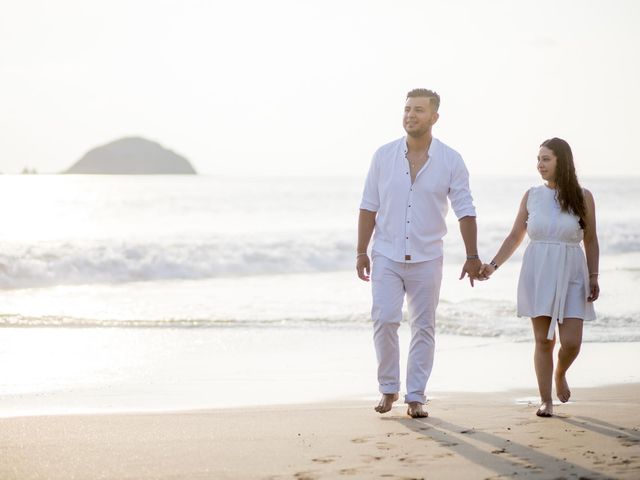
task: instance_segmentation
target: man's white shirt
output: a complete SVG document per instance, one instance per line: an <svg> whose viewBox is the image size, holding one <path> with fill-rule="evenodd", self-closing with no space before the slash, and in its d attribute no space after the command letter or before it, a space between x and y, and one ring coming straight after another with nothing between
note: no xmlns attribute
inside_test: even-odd
<svg viewBox="0 0 640 480"><path fill-rule="evenodd" d="M406 136L378 148L374 155L366 180L360 208L377 213L372 250L394 261L412 263L436 259L443 255L443 238L447 231L445 218L448 211L448 198L458 219L468 216L477 216L470 191L468 171L460 154L433 137L428 153L429 159L418 173L412 186L407 151Z"/></svg>

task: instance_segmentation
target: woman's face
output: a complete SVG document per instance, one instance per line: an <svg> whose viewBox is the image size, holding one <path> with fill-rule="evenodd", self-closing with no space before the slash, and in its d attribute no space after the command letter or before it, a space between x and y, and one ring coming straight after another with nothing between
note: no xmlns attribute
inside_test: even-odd
<svg viewBox="0 0 640 480"><path fill-rule="evenodd" d="M546 147L542 146L539 151L538 157L537 168L540 174L545 181L555 181L555 174L556 170L557 160L556 156L553 151Z"/></svg>

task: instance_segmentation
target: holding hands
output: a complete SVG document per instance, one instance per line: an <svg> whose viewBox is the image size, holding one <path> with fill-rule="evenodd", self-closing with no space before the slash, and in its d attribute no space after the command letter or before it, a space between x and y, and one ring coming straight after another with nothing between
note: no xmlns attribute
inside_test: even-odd
<svg viewBox="0 0 640 480"><path fill-rule="evenodd" d="M493 260L489 263L482 263L479 259L469 258L465 263L462 269L460 279L463 279L466 274L469 278L470 283L473 288L474 284L474 280L481 281L488 280L493 273L497 270L498 266Z"/></svg>
<svg viewBox="0 0 640 480"><path fill-rule="evenodd" d="M493 261L488 264L483 264L480 269L479 273L479 277L484 280L489 279L490 276L496 271L498 267L496 263Z"/></svg>
<svg viewBox="0 0 640 480"><path fill-rule="evenodd" d="M468 276L470 284L473 288L474 284L474 280L484 280L484 278L481 278L479 273L482 266L481 260L475 256L467 257L466 261L462 268L461 274L459 279L462 280L466 276ZM471 258L475 257L477 258Z"/></svg>

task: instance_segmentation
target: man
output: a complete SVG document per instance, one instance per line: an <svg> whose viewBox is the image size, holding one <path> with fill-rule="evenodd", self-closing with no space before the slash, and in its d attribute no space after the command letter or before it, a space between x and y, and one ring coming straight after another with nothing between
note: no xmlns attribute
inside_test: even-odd
<svg viewBox="0 0 640 480"><path fill-rule="evenodd" d="M440 99L437 93L426 89L414 89L407 94L403 120L406 136L381 147L374 154L366 181L359 214L356 267L359 278L366 281L372 280L372 318L374 326L374 341L377 355L379 390L383 397L374 409L381 414L389 411L398 397L400 386L398 328L402 318L402 305L406 293L411 337L407 369L405 402L408 406L407 414L415 418L429 416L423 408L426 398L424 393L432 368L435 344L435 315L442 277L443 237L446 233L445 217L448 210L447 196L458 219L467 257L459 279L468 276L472 287L482 265L477 250L475 210L469 188L468 172L461 156L455 151L432 136L432 127L437 122ZM367 252L369 242L375 229L372 251L373 269Z"/></svg>

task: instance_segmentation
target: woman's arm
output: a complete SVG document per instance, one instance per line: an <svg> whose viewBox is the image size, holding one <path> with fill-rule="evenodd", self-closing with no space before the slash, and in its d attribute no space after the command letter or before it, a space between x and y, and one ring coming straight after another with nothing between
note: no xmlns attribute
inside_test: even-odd
<svg viewBox="0 0 640 480"><path fill-rule="evenodd" d="M596 225L595 204L593 196L590 191L585 189L584 193L586 208L586 217L584 220L585 225L584 230L584 244L589 276L589 294L588 301L592 302L596 300L599 296L600 291L598 282L599 256L599 246L596 229Z"/></svg>
<svg viewBox="0 0 640 480"><path fill-rule="evenodd" d="M525 236L526 232L528 214L527 207L527 201L529 192L527 191L522 198L518 212L511 231L502 244L498 252L494 257L492 262L499 266L506 262L519 246ZM496 266L489 264L484 264L481 269L480 274L487 278L496 270Z"/></svg>

